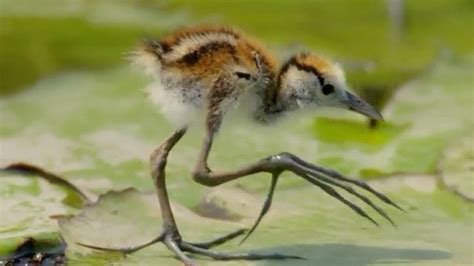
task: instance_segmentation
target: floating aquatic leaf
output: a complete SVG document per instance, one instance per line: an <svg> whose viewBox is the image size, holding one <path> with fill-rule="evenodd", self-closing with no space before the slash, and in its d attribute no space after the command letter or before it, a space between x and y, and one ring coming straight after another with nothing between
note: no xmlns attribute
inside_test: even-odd
<svg viewBox="0 0 474 266"><path fill-rule="evenodd" d="M354 175L361 173L374 179L380 174L406 172L399 176L371 182L409 211L405 214L388 208L388 212L399 228L395 229L380 219L381 229L372 228L342 205L289 174L283 175L274 196L275 200L269 214L262 221L259 228L243 246L225 245L222 250L273 250L309 258L308 263L348 265L347 258L353 258L355 265L391 263L422 265L472 264L472 242L465 236L472 228L472 205L433 185L436 164L453 137L472 128L472 63L459 65L454 62L438 66L400 90L384 111L387 123L369 131L363 122L355 122L353 132L343 125L341 118L335 119L337 126L327 129L332 119L319 119L317 132L309 132L314 126L314 117L302 116L297 119L287 119L279 126L252 126L237 119L225 124L213 148L210 164L215 169L233 169L248 162L287 150L313 162ZM128 191L108 193L96 204L84 208L82 213L61 225L70 246L66 253L71 263L174 264L179 264L162 245L154 245L125 257L117 253L93 251L73 244L80 241L87 244L120 247L139 244L154 238L161 230L159 210L147 164L147 155L173 128L145 102L141 89L145 82L124 66L103 71L72 72L50 77L38 83L29 91L0 100L2 118L7 117L0 124L1 163L6 164L21 159L65 174L71 182L85 190L100 194L112 189L119 190L128 187L135 187L146 192ZM193 182L189 174L200 148L202 134L191 131L170 155L167 171L169 191L183 237L190 241L204 241L240 228L251 226L261 206L270 176L257 175L211 190ZM49 216L77 212L62 202L68 193L42 180L6 176L0 179L0 196L2 208L0 223L0 246L14 248L26 238L59 231L57 225ZM226 221L204 218L189 211L210 194L228 210L242 218L238 221ZM338 142L343 137L336 129L347 132L347 143ZM407 171L420 173L422 178L407 176ZM446 169L453 169L448 164L455 156L446 160ZM236 265L256 264L252 262L235 262ZM220 262L205 262L211 264L220 265ZM357 203L357 198L347 197ZM444 172L448 177L451 170Z"/></svg>
<svg viewBox="0 0 474 266"><path fill-rule="evenodd" d="M45 242L58 244L62 241L59 236L56 221L49 216L72 213L76 209L62 203L63 201L71 192L64 191L40 178L26 178L13 174L5 175L0 178L0 202L1 206L0 233L0 256L7 256L16 250L16 248L28 238L33 238L41 243Z"/></svg>

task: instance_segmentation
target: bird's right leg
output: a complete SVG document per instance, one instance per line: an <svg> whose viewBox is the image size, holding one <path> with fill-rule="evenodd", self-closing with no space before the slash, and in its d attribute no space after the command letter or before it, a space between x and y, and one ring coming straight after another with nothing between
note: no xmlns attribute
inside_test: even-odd
<svg viewBox="0 0 474 266"><path fill-rule="evenodd" d="M181 238L172 212L166 187L165 168L166 168L167 158L169 153L174 146L182 137L186 132L187 128L183 128L176 131L151 153L150 158L150 166L151 176L153 180L157 194L161 210L161 213L163 221L163 229L162 234L166 245L166 237L170 238L169 242L181 242ZM199 247L207 249L224 243L232 239L245 233L245 229L240 229L223 236L207 242L192 244Z"/></svg>
<svg viewBox="0 0 474 266"><path fill-rule="evenodd" d="M179 232L170 204L166 186L165 170L169 153L176 143L183 137L188 128L184 127L174 132L151 153L150 158L150 168L151 174L155 187L160 206L162 219L163 221L161 234L149 242L137 246L118 248L113 248L101 247L83 243L76 244L94 249L106 251L117 251L129 254L144 248L158 242L163 242L181 260L187 265L194 265L192 260L187 257L183 251L193 247L199 249L206 250L218 245L220 245L245 233L247 230L241 229L210 241L201 243L189 243L183 241ZM188 247L187 249L183 248L183 245Z"/></svg>
<svg viewBox="0 0 474 266"><path fill-rule="evenodd" d="M172 212L166 187L165 170L168 155L170 151L186 132L188 128L183 128L176 131L153 151L150 156L150 168L151 176L155 186L160 206L163 223L163 231L165 235L172 235L178 239L180 238L174 217Z"/></svg>
<svg viewBox="0 0 474 266"><path fill-rule="evenodd" d="M203 255L216 259L224 260L233 259L247 259L251 260L272 259L276 259L299 258L299 257L286 256L278 254L252 254L246 253L224 254L207 250L214 246L222 244L232 239L245 233L242 229L208 242L200 243L190 243L183 240L178 229L172 212L166 187L165 178L165 169L169 152L173 147L182 137L186 132L186 127L175 132L158 147L154 150L150 156L150 165L151 175L155 185L160 205L163 222L163 230L160 236L154 240L146 244L134 248L129 252L133 252L145 247L152 243L161 241L182 261L187 265L194 265L194 263L184 252Z"/></svg>
<svg viewBox="0 0 474 266"><path fill-rule="evenodd" d="M154 183L161 210L162 222L162 231L160 235L151 241L137 246L118 248L109 248L96 246L82 243L77 244L94 249L108 251L119 251L127 254L132 253L146 247L158 242L162 242L186 265L194 265L193 261L185 255L179 246L182 240L176 224L172 210L170 205L169 198L166 187L165 170L169 153L176 143L183 137L188 128L184 127L174 132L151 153L150 158L150 170L152 179Z"/></svg>

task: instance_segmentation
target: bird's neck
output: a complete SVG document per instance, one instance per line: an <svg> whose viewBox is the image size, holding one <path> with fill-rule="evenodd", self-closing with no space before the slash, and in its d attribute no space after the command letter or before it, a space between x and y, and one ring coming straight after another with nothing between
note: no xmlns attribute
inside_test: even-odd
<svg viewBox="0 0 474 266"><path fill-rule="evenodd" d="M299 108L295 99L293 99L286 94L282 93L286 88L279 87L280 84L275 83L271 86L267 86L262 92L260 96L262 100L262 104L257 112L256 119L261 122L266 123L270 123L278 120L286 114Z"/></svg>

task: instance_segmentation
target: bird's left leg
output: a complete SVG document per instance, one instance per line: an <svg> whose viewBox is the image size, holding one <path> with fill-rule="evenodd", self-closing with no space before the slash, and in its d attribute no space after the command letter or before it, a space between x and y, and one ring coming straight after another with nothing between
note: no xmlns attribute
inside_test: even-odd
<svg viewBox="0 0 474 266"><path fill-rule="evenodd" d="M278 178L282 172L289 171L301 177L321 189L326 193L342 202L358 214L363 217L378 225L366 212L354 203L344 198L335 188L341 189L357 197L372 208L383 217L393 224L391 218L380 208L372 202L369 198L355 190L349 183L367 191L371 193L384 202L400 209L400 207L386 196L370 187L369 185L359 180L346 177L333 170L324 168L307 162L292 154L284 152L276 155L271 156L245 166L236 170L223 172L213 171L208 167L207 161L212 145L214 136L220 124L221 118L218 112L209 112L207 120L207 132L198 161L193 171L193 179L199 183L208 186L216 186L243 177L259 173L268 173L272 175L272 183L266 200L257 220L248 233L244 240L253 232L269 209Z"/></svg>

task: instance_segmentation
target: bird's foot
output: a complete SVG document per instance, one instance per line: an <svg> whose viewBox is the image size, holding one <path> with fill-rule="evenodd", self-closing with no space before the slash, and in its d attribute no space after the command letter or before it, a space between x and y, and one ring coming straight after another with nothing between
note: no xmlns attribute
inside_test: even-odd
<svg viewBox="0 0 474 266"><path fill-rule="evenodd" d="M283 152L277 155L271 156L261 161L264 165L276 168L272 173L272 179L270 188L263 206L258 217L251 228L248 231L240 243L242 243L255 231L262 219L269 210L271 206L273 196L280 174L284 171L290 171L308 181L314 185L320 188L325 192L343 203L349 207L361 216L367 219L378 226L378 223L367 214L364 210L354 203L344 198L336 189L341 189L358 198L372 208L395 227L394 221L389 217L387 213L374 203L370 199L353 188L351 185L362 189L368 191L387 204L391 205L400 210L404 211L401 207L391 200L385 195L373 189L367 184L360 180L347 177L333 170L309 163L290 153Z"/></svg>
<svg viewBox="0 0 474 266"><path fill-rule="evenodd" d="M246 229L241 229L213 240L207 242L197 243L192 243L182 240L180 236L172 232L164 235L163 243L186 265L198 265L187 255L199 255L208 257L217 260L273 260L296 259L303 259L302 257L285 255L277 253L266 254L250 253L231 253L211 251L209 249L215 246L220 245L245 233Z"/></svg>
<svg viewBox="0 0 474 266"><path fill-rule="evenodd" d="M261 254L249 252L250 253L230 253L211 251L210 248L223 244L239 236L243 235L246 231L245 229L241 229L207 242L193 243L185 241L182 239L177 230L165 229L160 236L149 242L138 246L121 248L110 248L100 247L82 243L77 243L79 245L94 249L106 251L117 251L126 254L132 253L158 242L162 242L186 265L198 265L187 255L192 254L205 256L217 260L277 260L292 259L305 259L301 257L285 255L277 253Z"/></svg>

